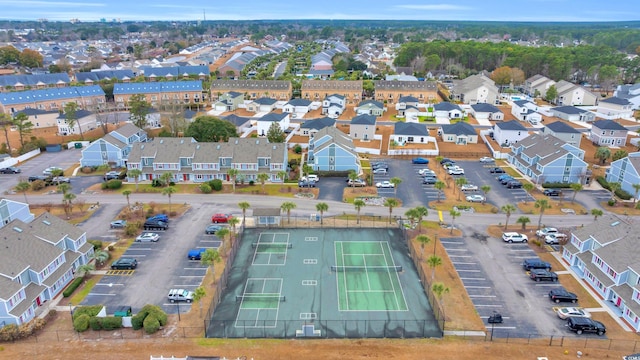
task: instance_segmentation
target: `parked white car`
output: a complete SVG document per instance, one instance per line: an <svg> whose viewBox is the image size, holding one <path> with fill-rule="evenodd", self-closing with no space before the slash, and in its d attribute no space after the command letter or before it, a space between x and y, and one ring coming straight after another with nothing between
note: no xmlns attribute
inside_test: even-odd
<svg viewBox="0 0 640 360"><path fill-rule="evenodd" d="M420 169L418 172L419 175L424 175L422 176L429 174L434 174L436 173L432 170L427 168L423 169Z"/></svg>
<svg viewBox="0 0 640 360"><path fill-rule="evenodd" d="M460 189L462 191L477 191L478 189L479 188L475 185L471 184L463 184Z"/></svg>
<svg viewBox="0 0 640 360"><path fill-rule="evenodd" d="M389 182L390 181L382 181L384 182L380 182L376 183L376 187L379 188L394 188L395 186L394 184Z"/></svg>
<svg viewBox="0 0 640 360"><path fill-rule="evenodd" d="M545 237L545 243L550 245L559 244L560 241L566 239L568 235L561 233L553 233L546 236Z"/></svg>
<svg viewBox="0 0 640 360"><path fill-rule="evenodd" d="M525 243L528 241L528 237L526 235L515 232L504 232L502 236L503 241L508 243L519 242Z"/></svg>
<svg viewBox="0 0 640 360"><path fill-rule="evenodd" d="M465 173L463 168L457 167L451 167L447 169L449 170L448 171L449 175L464 175Z"/></svg>
<svg viewBox="0 0 640 360"><path fill-rule="evenodd" d="M372 173L377 174L387 174L387 172L388 172L386 168L377 168L372 171Z"/></svg>
<svg viewBox="0 0 640 360"><path fill-rule="evenodd" d="M478 202L480 203L485 201L487 199L482 195L468 195L470 196L466 196L466 201L471 202Z"/></svg>
<svg viewBox="0 0 640 360"><path fill-rule="evenodd" d="M555 228L551 227L546 227L536 231L536 235L539 237L545 237L548 235L553 234L557 234L558 232L559 231Z"/></svg>
<svg viewBox="0 0 640 360"><path fill-rule="evenodd" d="M491 163L495 162L495 159L490 157L482 157L478 160L482 163Z"/></svg>
<svg viewBox="0 0 640 360"><path fill-rule="evenodd" d="M138 242L157 242L159 239L159 234L155 233L144 233L135 238L137 243Z"/></svg>

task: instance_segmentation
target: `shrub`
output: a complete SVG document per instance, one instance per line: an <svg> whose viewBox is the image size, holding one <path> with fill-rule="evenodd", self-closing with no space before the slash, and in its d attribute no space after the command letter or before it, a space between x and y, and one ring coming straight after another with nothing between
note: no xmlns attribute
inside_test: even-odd
<svg viewBox="0 0 640 360"><path fill-rule="evenodd" d="M103 245L102 241L96 240L88 240L89 243L93 246L94 250L102 249Z"/></svg>
<svg viewBox="0 0 640 360"><path fill-rule="evenodd" d="M17 340L19 337L19 329L17 325L13 324L8 324L1 328L0 329L0 341L5 341L7 342Z"/></svg>
<svg viewBox="0 0 640 360"><path fill-rule="evenodd" d="M83 315L87 315L88 317L92 317L97 315L101 310L103 307L103 305L95 305L91 306L79 306L74 309L73 314L73 318L75 319Z"/></svg>
<svg viewBox="0 0 640 360"><path fill-rule="evenodd" d="M103 164L96 167L97 172L98 171L107 171L111 169L109 165L107 164Z"/></svg>
<svg viewBox="0 0 640 360"><path fill-rule="evenodd" d="M85 166L81 168L81 172L87 174L92 173L94 171L93 168L88 166Z"/></svg>
<svg viewBox="0 0 640 360"><path fill-rule="evenodd" d="M68 297L79 287L83 280L83 278L75 278L70 284L63 292L63 297Z"/></svg>
<svg viewBox="0 0 640 360"><path fill-rule="evenodd" d="M148 313L144 313L140 312L139 313L133 316L132 317L131 321L132 323L132 327L134 330L138 330L142 328L143 326L144 320Z"/></svg>
<svg viewBox="0 0 640 360"><path fill-rule="evenodd" d="M204 184L200 184L199 188L202 193L206 194L210 194L212 191L212 189L210 185L206 183L202 183Z"/></svg>
<svg viewBox="0 0 640 360"><path fill-rule="evenodd" d="M145 318L143 324L144 329L147 334L152 334L158 331L160 327L160 323L156 316L153 314L148 314Z"/></svg>
<svg viewBox="0 0 640 360"><path fill-rule="evenodd" d="M44 189L46 186L45 182L42 180L36 180L31 183L31 189L34 191L38 191Z"/></svg>
<svg viewBox="0 0 640 360"><path fill-rule="evenodd" d="M608 190L610 189L609 185L605 178L601 176L597 176L599 177L596 177L596 181L604 188Z"/></svg>
<svg viewBox="0 0 640 360"><path fill-rule="evenodd" d="M545 182L547 183L543 183L542 186L544 188L570 188L571 183L552 182Z"/></svg>
<svg viewBox="0 0 640 360"><path fill-rule="evenodd" d="M208 182L212 189L216 191L221 191L223 187L222 180L218 179L215 179Z"/></svg>
<svg viewBox="0 0 640 360"><path fill-rule="evenodd" d="M90 326L92 330L97 331L102 329L101 318L95 317L91 317L89 320L89 326Z"/></svg>
<svg viewBox="0 0 640 360"><path fill-rule="evenodd" d="M89 326L90 322L90 318L87 314L83 314L74 319L73 324L74 329L78 332L83 332L87 330Z"/></svg>
<svg viewBox="0 0 640 360"><path fill-rule="evenodd" d="M153 179L151 185L153 187L160 187L164 186L163 182L161 180L157 179Z"/></svg>
<svg viewBox="0 0 640 360"><path fill-rule="evenodd" d="M101 318L101 324L103 329L106 330L111 330L118 329L122 327L122 317L109 316L107 317Z"/></svg>
<svg viewBox="0 0 640 360"><path fill-rule="evenodd" d="M128 236L132 236L137 234L141 226L141 223L139 222L128 222L125 227L124 229L124 233Z"/></svg>
<svg viewBox="0 0 640 360"><path fill-rule="evenodd" d="M300 154L302 152L302 148L299 144L294 147L294 151L296 154Z"/></svg>
<svg viewBox="0 0 640 360"><path fill-rule="evenodd" d="M613 199L609 199L607 203L610 206L614 206L616 203L617 202Z"/></svg>
<svg viewBox="0 0 640 360"><path fill-rule="evenodd" d="M630 200L632 197L633 196L626 191L622 189L618 189L615 191L615 195L621 199L624 200Z"/></svg>
<svg viewBox="0 0 640 360"><path fill-rule="evenodd" d="M254 180L250 180L249 183L250 186L252 186L256 183L255 182Z"/></svg>
<svg viewBox="0 0 640 360"><path fill-rule="evenodd" d="M113 190L118 189L122 187L122 182L121 180L113 179L106 182L107 188Z"/></svg>

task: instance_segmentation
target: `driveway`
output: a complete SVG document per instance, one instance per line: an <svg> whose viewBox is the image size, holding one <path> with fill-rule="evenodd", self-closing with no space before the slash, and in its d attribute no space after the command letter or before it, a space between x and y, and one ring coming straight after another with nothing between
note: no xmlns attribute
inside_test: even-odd
<svg viewBox="0 0 640 360"><path fill-rule="evenodd" d="M316 186L319 190L318 200L327 201L343 201L343 191L347 184L346 182L346 178L340 177L322 177L316 184Z"/></svg>

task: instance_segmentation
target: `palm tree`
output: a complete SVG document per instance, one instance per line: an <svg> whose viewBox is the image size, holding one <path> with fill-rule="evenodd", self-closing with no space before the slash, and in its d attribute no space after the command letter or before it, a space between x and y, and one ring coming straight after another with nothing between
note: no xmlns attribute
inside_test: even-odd
<svg viewBox="0 0 640 360"><path fill-rule="evenodd" d="M611 199L614 200L615 200L615 194L617 190L621 188L621 184L617 182L611 182L613 183L609 183L609 189L611 193Z"/></svg>
<svg viewBox="0 0 640 360"><path fill-rule="evenodd" d="M232 168L227 170L227 174L230 179L231 179L232 185L233 193L235 193L235 188L236 182L239 172L237 169Z"/></svg>
<svg viewBox="0 0 640 360"><path fill-rule="evenodd" d="M455 185L457 186L457 190L458 196L457 200L460 201L460 196L462 192L461 187L463 185L467 184L467 179L463 177L461 177L456 179L455 180Z"/></svg>
<svg viewBox="0 0 640 360"><path fill-rule="evenodd" d="M595 158L600 160L601 164L605 164L607 159L611 157L611 151L608 147L602 146L596 150L596 151L594 155Z"/></svg>
<svg viewBox="0 0 640 360"><path fill-rule="evenodd" d="M122 193L126 198L128 206L128 209L131 209L130 202L130 196L132 192L130 190L126 190L122 192Z"/></svg>
<svg viewBox="0 0 640 360"><path fill-rule="evenodd" d="M200 286L193 291L193 301L198 303L200 311L200 317L202 317L202 301L201 301L206 295L206 290L201 286Z"/></svg>
<svg viewBox="0 0 640 360"><path fill-rule="evenodd" d="M417 236L416 239L420 244L421 250L421 259L425 258L424 257L424 253L425 245L431 242L431 240L428 236L421 234Z"/></svg>
<svg viewBox="0 0 640 360"><path fill-rule="evenodd" d="M599 209L592 209L590 214L594 216L594 221L597 220L598 217L603 215L603 211Z"/></svg>
<svg viewBox="0 0 640 360"><path fill-rule="evenodd" d="M230 232L229 229L225 227L223 227L215 232L215 235L222 240L222 253L223 255L226 253L226 249L225 240L226 236L231 233Z"/></svg>
<svg viewBox="0 0 640 360"><path fill-rule="evenodd" d="M169 200L169 216L171 216L172 212L172 208L171 195L176 192L177 192L176 188L174 186L170 186L165 188L162 190L162 195L167 195Z"/></svg>
<svg viewBox="0 0 640 360"><path fill-rule="evenodd" d="M93 259L94 259L97 264L101 265L110 258L110 254L107 252L103 250L99 249L96 249L91 257Z"/></svg>
<svg viewBox="0 0 640 360"><path fill-rule="evenodd" d="M296 203L287 201L282 203L280 209L281 207L281 210L286 212L287 214L288 224L290 224L290 214L291 210L296 208L297 206L297 204Z"/></svg>
<svg viewBox="0 0 640 360"><path fill-rule="evenodd" d="M85 265L80 265L76 270L76 275L82 278L85 278L91 271L95 270L95 266L92 264L83 264Z"/></svg>
<svg viewBox="0 0 640 360"><path fill-rule="evenodd" d="M240 223L240 219L236 217L233 216L228 219L227 223L231 226L232 230L232 238L235 239L236 233L236 226Z"/></svg>
<svg viewBox="0 0 640 360"><path fill-rule="evenodd" d="M431 289L434 294L438 297L439 303L442 303L442 298L443 294L451 292L450 291L450 289L440 282L437 282L432 285Z"/></svg>
<svg viewBox="0 0 640 360"><path fill-rule="evenodd" d="M541 227L542 217L544 213L545 210L551 208L551 206L548 201L547 199L537 199L535 203L535 208L536 208L540 209L540 213L538 225L538 229L542 228Z"/></svg>
<svg viewBox="0 0 640 360"><path fill-rule="evenodd" d="M396 196L397 192L397 190L398 186L402 183L402 179L398 177L392 177L389 181L390 183L394 185L394 196Z"/></svg>
<svg viewBox="0 0 640 360"><path fill-rule="evenodd" d="M417 217L418 225L418 230L421 231L421 227L422 219L427 216L428 216L428 209L424 206L419 206L415 207Z"/></svg>
<svg viewBox="0 0 640 360"><path fill-rule="evenodd" d="M72 211L72 202L76 197L76 195L72 193L65 193L63 197L63 203L65 207L65 211L67 215L68 220Z"/></svg>
<svg viewBox="0 0 640 360"><path fill-rule="evenodd" d="M60 176L61 178L64 174L64 171L61 169L55 169L51 171L51 176L58 179L56 185L60 185Z"/></svg>
<svg viewBox="0 0 640 360"><path fill-rule="evenodd" d="M57 191L63 194L63 195L67 194L67 193L71 188L71 186L67 183L62 183L57 186Z"/></svg>
<svg viewBox="0 0 640 360"><path fill-rule="evenodd" d="M281 170L277 172L277 177L281 179L284 184L285 181L287 176L287 172L283 170Z"/></svg>
<svg viewBox="0 0 640 360"><path fill-rule="evenodd" d="M443 190L446 186L446 185L443 181L439 180L434 184L434 187L437 191L438 189L437 196L437 202L440 203L441 201L441 195Z"/></svg>
<svg viewBox="0 0 640 360"><path fill-rule="evenodd" d="M365 201L361 199L355 199L353 203L354 206L357 212L357 224L361 223L360 222L360 212L363 206L364 208L366 205Z"/></svg>
<svg viewBox="0 0 640 360"><path fill-rule="evenodd" d="M405 212L405 216L409 219L412 225L413 225L417 218L417 213L414 207L413 209L410 209Z"/></svg>
<svg viewBox="0 0 640 360"><path fill-rule="evenodd" d="M531 196L531 192L535 187L534 185L528 182L525 182L523 185L523 189L526 191L528 196ZM526 197L524 201L525 205L527 203L528 199L528 197Z"/></svg>
<svg viewBox="0 0 640 360"><path fill-rule="evenodd" d="M270 176L268 174L264 173L258 173L256 179L261 183L263 194L266 194L265 188L265 184L268 179L269 181Z"/></svg>
<svg viewBox="0 0 640 360"><path fill-rule="evenodd" d="M634 205L637 202L640 191L640 183L636 184L632 184L632 186L634 189L635 194L634 197Z"/></svg>
<svg viewBox="0 0 640 360"><path fill-rule="evenodd" d="M484 198L482 202L482 204L485 204L487 195L490 190L491 190L491 186L484 184L486 185L482 185L480 189L482 190L484 194Z"/></svg>
<svg viewBox="0 0 640 360"><path fill-rule="evenodd" d="M522 225L522 229L523 231L526 230L526 225L530 222L531 222L530 218L526 216L520 216L516 221L516 223L518 223Z"/></svg>
<svg viewBox="0 0 640 360"><path fill-rule="evenodd" d="M386 198L383 204L385 206L389 208L389 222L391 225L391 220L392 212L393 208L399 205L399 203L397 199L393 198Z"/></svg>
<svg viewBox="0 0 640 360"><path fill-rule="evenodd" d="M239 203L238 202L238 207L242 210L243 218L243 224L245 224L246 216L246 210L250 208L250 204L248 202L244 201Z"/></svg>
<svg viewBox="0 0 640 360"><path fill-rule="evenodd" d="M169 172L165 172L167 173L163 173L160 177L160 180L163 184L165 186L169 186L173 178L173 174Z"/></svg>
<svg viewBox="0 0 640 360"><path fill-rule="evenodd" d="M355 187L355 181L359 178L358 174L354 171L350 171L348 174L348 179L350 180L349 182L352 187Z"/></svg>
<svg viewBox="0 0 640 360"><path fill-rule="evenodd" d="M512 213L516 211L516 207L514 205L510 204L506 204L501 207L501 210L505 213L506 217L505 226L505 230L507 229L510 216L512 215Z"/></svg>
<svg viewBox="0 0 640 360"><path fill-rule="evenodd" d="M321 226L323 225L323 215L326 210L327 212L329 208L328 204L324 203L325 202L321 202L316 204L316 210L321 213L320 214Z"/></svg>
<svg viewBox="0 0 640 360"><path fill-rule="evenodd" d="M583 185L579 183L572 183L571 185L570 183L570 187L574 192L572 198L571 203L574 203L576 196L577 195L579 191L583 190ZM639 189L637 190L640 190L640 186Z"/></svg>
<svg viewBox="0 0 640 360"><path fill-rule="evenodd" d="M442 258L434 254L429 257L426 261L428 265L431 269L431 280L433 283L433 281L435 277L435 268L438 266L442 265Z"/></svg>
<svg viewBox="0 0 640 360"><path fill-rule="evenodd" d="M25 181L21 181L15 186L15 190L23 193L25 201L25 203L28 203L27 198L27 192L31 187L30 183Z"/></svg>
<svg viewBox="0 0 640 360"><path fill-rule="evenodd" d="M127 171L127 177L130 178L134 178L135 186L135 191L137 192L138 190L139 178L142 174L142 171L139 169L131 169Z"/></svg>
<svg viewBox="0 0 640 360"><path fill-rule="evenodd" d="M204 251L201 256L201 264L202 264L209 267L210 269L215 282L214 267L215 263L220 263L222 259L221 258L220 254L217 250L209 248Z"/></svg>
<svg viewBox="0 0 640 360"><path fill-rule="evenodd" d="M453 233L455 218L460 216L461 215L460 211L458 211L454 209L450 210L450 213L449 213L452 218L452 220L450 232L451 234Z"/></svg>

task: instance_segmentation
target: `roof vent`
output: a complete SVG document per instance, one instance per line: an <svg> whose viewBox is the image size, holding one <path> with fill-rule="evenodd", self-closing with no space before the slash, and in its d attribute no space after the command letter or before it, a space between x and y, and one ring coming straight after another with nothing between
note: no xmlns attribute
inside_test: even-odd
<svg viewBox="0 0 640 360"><path fill-rule="evenodd" d="M611 227L614 227L620 224L620 221L616 221L616 222L611 223Z"/></svg>
<svg viewBox="0 0 640 360"><path fill-rule="evenodd" d="M42 222L46 225L50 226L51 224L51 222L47 220L43 220Z"/></svg>
<svg viewBox="0 0 640 360"><path fill-rule="evenodd" d="M19 233L22 233L23 231L21 228L17 227L13 227L13 230Z"/></svg>

